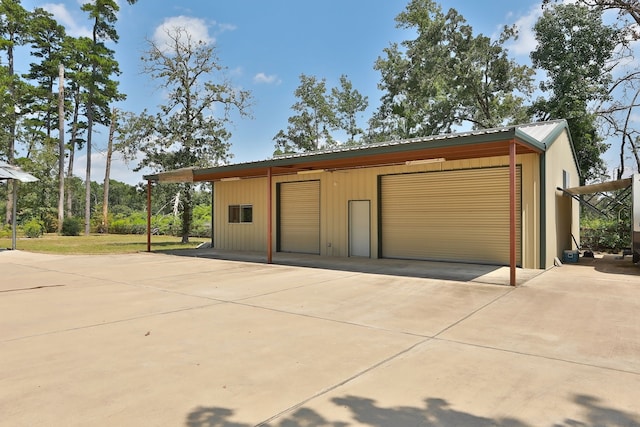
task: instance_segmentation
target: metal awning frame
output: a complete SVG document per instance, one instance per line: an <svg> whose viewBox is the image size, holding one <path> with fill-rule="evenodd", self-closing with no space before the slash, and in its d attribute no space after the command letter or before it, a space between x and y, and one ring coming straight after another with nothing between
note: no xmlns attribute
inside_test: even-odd
<svg viewBox="0 0 640 427"><path fill-rule="evenodd" d="M557 187L557 190L579 202L580 204L605 217L613 218L612 211L617 207L623 205L623 202L631 196L632 190L632 178L611 181L568 188ZM597 207L593 202L594 197L601 197L610 201L602 208ZM607 193L622 190L619 194L612 196ZM588 199L584 198L589 195Z"/></svg>

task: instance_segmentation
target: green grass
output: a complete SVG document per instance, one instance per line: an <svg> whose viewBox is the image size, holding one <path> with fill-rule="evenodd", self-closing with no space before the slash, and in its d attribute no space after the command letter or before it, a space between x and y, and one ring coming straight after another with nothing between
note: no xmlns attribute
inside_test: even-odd
<svg viewBox="0 0 640 427"><path fill-rule="evenodd" d="M56 254L122 254L146 251L146 235L92 234L88 236L62 236L55 234L46 234L40 238L29 238L18 236L15 249L32 252ZM190 238L190 243L182 245L180 237L164 236L151 236L151 251L165 250L186 249L194 248L198 245L209 240L202 238ZM11 237L0 237L0 248L11 248Z"/></svg>

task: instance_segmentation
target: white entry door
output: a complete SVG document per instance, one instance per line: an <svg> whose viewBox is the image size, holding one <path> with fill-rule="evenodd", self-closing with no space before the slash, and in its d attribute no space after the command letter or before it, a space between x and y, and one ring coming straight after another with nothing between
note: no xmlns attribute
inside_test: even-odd
<svg viewBox="0 0 640 427"><path fill-rule="evenodd" d="M354 200L349 202L349 256L370 257L370 200Z"/></svg>

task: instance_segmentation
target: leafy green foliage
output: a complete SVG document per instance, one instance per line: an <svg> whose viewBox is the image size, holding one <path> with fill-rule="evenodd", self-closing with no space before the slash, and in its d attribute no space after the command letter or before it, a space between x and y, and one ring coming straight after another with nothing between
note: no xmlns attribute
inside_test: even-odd
<svg viewBox="0 0 640 427"><path fill-rule="evenodd" d="M10 224L0 224L0 238L11 238L12 236L12 228Z"/></svg>
<svg viewBox="0 0 640 427"><path fill-rule="evenodd" d="M109 232L117 234L146 234L146 215L141 212L135 212L125 216L119 215L115 216L113 220L110 221L109 226Z"/></svg>
<svg viewBox="0 0 640 427"><path fill-rule="evenodd" d="M42 236L44 232L44 224L40 220L36 219L32 219L23 224L22 228L25 235L30 238L38 238Z"/></svg>
<svg viewBox="0 0 640 427"><path fill-rule="evenodd" d="M91 158L93 126L95 120L98 123L107 124L109 119L109 104L113 101L125 99L125 95L118 92L118 82L110 77L120 74L118 62L114 58L115 52L105 46L105 41L117 42L119 38L115 29L119 7L118 3L114 0L101 0L83 4L82 10L88 13L90 18L93 22L91 42L86 56L90 65L90 74L84 74L87 78L82 86L86 89L87 95L84 102L87 121L86 167L85 190L85 234L89 234L91 221Z"/></svg>
<svg viewBox="0 0 640 427"><path fill-rule="evenodd" d="M74 217L66 217L63 222L61 233L64 236L78 236L82 228L82 223L80 218Z"/></svg>
<svg viewBox="0 0 640 427"><path fill-rule="evenodd" d="M193 226L192 235L199 237L211 237L212 211L212 206L209 204L205 205L195 205L193 212Z"/></svg>
<svg viewBox="0 0 640 427"><path fill-rule="evenodd" d="M507 40L516 36L515 30L506 27L497 41L483 35L474 35L472 28L456 10L452 9L445 13L434 0L412 0L405 9L396 19L398 28L416 31L416 39L403 41L400 45L394 43L384 50L386 56L378 59L374 68L381 72L382 78L378 87L384 91L380 108L370 121L370 125L374 140L399 139L450 132L454 126L469 123L476 129L492 127L521 120L525 113L524 99L532 90L532 70L509 59L507 50L503 46Z"/></svg>
<svg viewBox="0 0 640 427"><path fill-rule="evenodd" d="M356 144L356 136L365 133L357 124L357 114L365 110L368 105L368 99L360 94L354 87L345 74L340 77L340 86L331 88L329 94L326 85L326 79L300 74L300 84L294 93L298 101L290 108L296 113L287 120L289 124L286 130L280 130L274 137L276 155L286 153L316 151L322 147L331 147L338 143L331 132L342 129L348 136L346 143L352 145Z"/></svg>
<svg viewBox="0 0 640 427"><path fill-rule="evenodd" d="M627 221L620 221L619 219L599 218L583 218L581 221L581 243L584 248L588 248L597 251L607 251L618 252L623 248L630 247L630 227Z"/></svg>
<svg viewBox="0 0 640 427"><path fill-rule="evenodd" d="M322 146L330 146L335 144L330 131L336 128L336 117L326 94L326 79L319 80L315 77L300 74L300 84L295 91L295 95L298 100L291 108L296 114L288 119L289 125L286 131L280 130L274 138L276 145L276 153L285 153L301 151L305 152L316 151Z"/></svg>
<svg viewBox="0 0 640 427"><path fill-rule="evenodd" d="M600 155L608 148L599 134L595 115L589 108L590 103L607 99L612 78L607 65L619 41L620 33L613 27L605 25L602 20L602 12L598 9L592 9L576 4L556 4L546 9L534 28L539 45L531 54L533 65L546 71L548 78L542 82L540 88L550 94L549 98L536 100L532 108L532 113L541 120L567 118L583 181L599 177L605 172L605 164Z"/></svg>
<svg viewBox="0 0 640 427"><path fill-rule="evenodd" d="M353 145L357 143L356 137L365 131L358 126L357 114L366 110L368 106L368 98L360 94L353 86L351 82L345 74L340 77L340 87L335 87L331 89L330 103L335 113L337 127L345 131L348 136L346 144Z"/></svg>
<svg viewBox="0 0 640 427"><path fill-rule="evenodd" d="M138 168L147 166L157 171L180 169L186 167L203 167L221 164L229 159L229 139L231 135L227 128L232 110L236 110L242 115L247 115L251 97L249 92L234 88L224 75L225 68L221 64L215 53L215 47L193 39L188 32L179 27L167 33L170 45L159 45L150 40L148 50L143 57L146 72L166 91L166 103L160 106L161 112L154 116L144 113L135 119L131 131L144 136L134 149L140 149L145 155ZM192 223L192 201L193 185L182 183L178 206L182 213L182 237L184 242L188 241Z"/></svg>
<svg viewBox="0 0 640 427"><path fill-rule="evenodd" d="M124 214L113 215L109 222L109 233L118 234L146 234L146 213L138 211ZM181 236L182 230L182 224L181 217L170 214L157 214L152 216L151 223L152 233L158 235ZM190 236L199 237L211 237L211 205L196 205L193 210L193 224Z"/></svg>

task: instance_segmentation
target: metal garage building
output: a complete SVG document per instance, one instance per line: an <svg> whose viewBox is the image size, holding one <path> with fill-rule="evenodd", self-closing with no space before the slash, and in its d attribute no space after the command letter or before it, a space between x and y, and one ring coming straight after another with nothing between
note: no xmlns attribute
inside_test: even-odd
<svg viewBox="0 0 640 427"><path fill-rule="evenodd" d="M268 160L201 169L170 171L144 177L150 182L208 181L214 184L213 200L214 210L212 245L218 249L264 251L269 262L274 251L317 254L322 256L388 258L453 261L511 266L513 284L516 266L527 268L548 268L563 251L572 247L572 235L579 240L579 204L556 189L579 184L579 173L566 122L561 120L420 138L353 147L342 147L318 152L288 155Z"/></svg>

